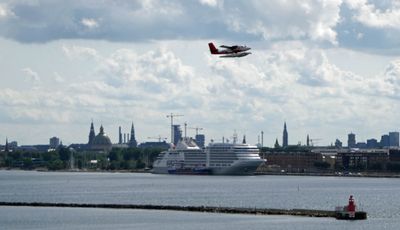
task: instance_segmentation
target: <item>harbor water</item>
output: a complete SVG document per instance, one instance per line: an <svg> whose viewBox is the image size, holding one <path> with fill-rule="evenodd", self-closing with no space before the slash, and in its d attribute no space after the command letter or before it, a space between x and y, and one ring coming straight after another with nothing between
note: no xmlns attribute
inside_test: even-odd
<svg viewBox="0 0 400 230"><path fill-rule="evenodd" d="M5 229L132 229L270 229L396 229L400 224L400 180L391 178L318 177L294 176L194 176L156 175L144 173L96 173L62 172L4 171L0 171L0 201L19 202L96 203L125 204L139 204L201 206L243 207L293 209L310 209L333 210L335 206L346 205L349 195L354 195L358 208L368 212L368 219L361 221L341 221L330 218L319 218L284 216L262 216L180 212L176 211L126 210L83 208L6 207L0 207L0 226Z"/></svg>

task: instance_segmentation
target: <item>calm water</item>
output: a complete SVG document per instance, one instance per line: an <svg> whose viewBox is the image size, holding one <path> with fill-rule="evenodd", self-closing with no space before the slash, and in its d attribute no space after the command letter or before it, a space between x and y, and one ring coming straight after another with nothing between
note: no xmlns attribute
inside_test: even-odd
<svg viewBox="0 0 400 230"><path fill-rule="evenodd" d="M185 176L121 173L80 173L46 172L0 171L0 201L104 203L191 205L233 206L237 207L294 208L323 209L332 210L334 206L346 204L349 195L353 194L359 207L368 212L368 221L339 221L329 218L316 218L281 216L258 216L194 213L166 211L52 208L12 207L0 207L0 229L11 229L119 229L195 229L263 229L287 229L366 229L398 229L400 222L400 179L372 178L264 176L241 177L237 176Z"/></svg>

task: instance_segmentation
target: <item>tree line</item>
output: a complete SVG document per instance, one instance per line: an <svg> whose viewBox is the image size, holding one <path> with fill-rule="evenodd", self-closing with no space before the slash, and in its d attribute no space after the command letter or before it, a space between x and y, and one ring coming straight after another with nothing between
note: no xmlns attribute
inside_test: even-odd
<svg viewBox="0 0 400 230"><path fill-rule="evenodd" d="M59 170L77 169L108 170L139 170L151 167L156 158L163 149L157 148L114 148L108 153L101 152L83 151L77 152L65 146L61 146L56 149L48 152L22 151L18 150L10 152L2 152L0 155L0 167L5 168L18 168L28 170L36 169Z"/></svg>

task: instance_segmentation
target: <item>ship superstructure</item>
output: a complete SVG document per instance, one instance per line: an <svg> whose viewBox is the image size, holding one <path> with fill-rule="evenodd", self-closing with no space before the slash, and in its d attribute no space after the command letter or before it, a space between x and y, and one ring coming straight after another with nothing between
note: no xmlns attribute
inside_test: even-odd
<svg viewBox="0 0 400 230"><path fill-rule="evenodd" d="M206 149L207 161L207 167L211 170L212 174L223 174L234 175L253 174L260 165L266 161L260 158L259 153L259 149L255 146L247 144L227 143L210 143Z"/></svg>

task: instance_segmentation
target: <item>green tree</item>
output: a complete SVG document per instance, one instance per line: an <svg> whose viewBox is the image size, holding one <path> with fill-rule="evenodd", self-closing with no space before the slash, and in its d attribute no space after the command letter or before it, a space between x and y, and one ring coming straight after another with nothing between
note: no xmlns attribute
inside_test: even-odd
<svg viewBox="0 0 400 230"><path fill-rule="evenodd" d="M71 153L69 149L67 147L61 146L59 149L58 147L58 151L59 159L64 162L68 161L70 159L70 155Z"/></svg>
<svg viewBox="0 0 400 230"><path fill-rule="evenodd" d="M120 150L118 149L113 150L115 149L111 150L109 154L108 153L108 157L111 162L116 161L118 161L120 157L119 156Z"/></svg>
<svg viewBox="0 0 400 230"><path fill-rule="evenodd" d="M144 166L146 166L144 162L143 163L141 159L138 159L136 162L136 169L142 169L146 167Z"/></svg>
<svg viewBox="0 0 400 230"><path fill-rule="evenodd" d="M47 166L49 170L58 170L65 169L65 167L64 162L58 159L53 161L48 162Z"/></svg>
<svg viewBox="0 0 400 230"><path fill-rule="evenodd" d="M31 158L23 158L23 168L26 169L32 169L33 167L33 163Z"/></svg>

